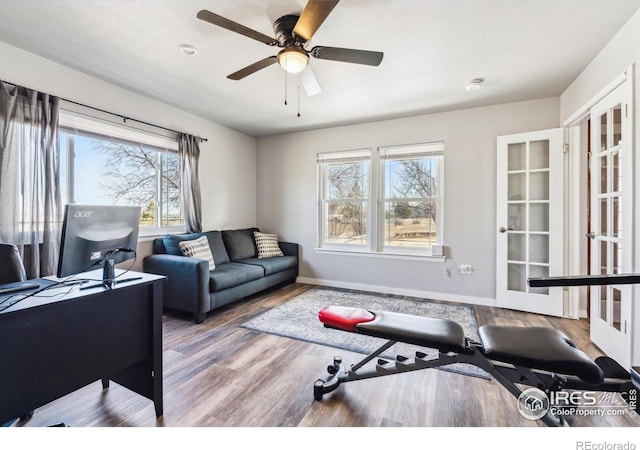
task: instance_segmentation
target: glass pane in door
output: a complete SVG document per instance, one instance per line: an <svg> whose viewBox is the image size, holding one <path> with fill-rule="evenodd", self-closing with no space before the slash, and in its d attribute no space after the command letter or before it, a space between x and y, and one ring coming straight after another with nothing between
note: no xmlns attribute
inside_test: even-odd
<svg viewBox="0 0 640 450"><path fill-rule="evenodd" d="M614 197L610 200L612 200L612 210L613 208L612 215L612 237L616 237L620 236L621 232L620 227L620 217L621 213L619 205L620 205L620 197Z"/></svg>
<svg viewBox="0 0 640 450"><path fill-rule="evenodd" d="M529 261L537 263L549 263L549 234L530 234L530 256Z"/></svg>
<svg viewBox="0 0 640 450"><path fill-rule="evenodd" d="M613 171L612 176L612 192L620 192L620 173L619 169L620 159L619 151L615 150L612 154L612 166Z"/></svg>
<svg viewBox="0 0 640 450"><path fill-rule="evenodd" d="M534 141L530 142L530 162L529 169L533 170L538 169L549 169L549 140L542 140L540 141Z"/></svg>
<svg viewBox="0 0 640 450"><path fill-rule="evenodd" d="M611 289L612 293L613 310L612 313L612 325L616 330L621 331L621 290L614 287Z"/></svg>
<svg viewBox="0 0 640 450"><path fill-rule="evenodd" d="M512 171L525 170L526 166L526 143L516 143L514 144L508 144L508 171Z"/></svg>
<svg viewBox="0 0 640 450"><path fill-rule="evenodd" d="M526 292L526 264L509 263L507 273L507 290Z"/></svg>
<svg viewBox="0 0 640 450"><path fill-rule="evenodd" d="M608 202L607 198L601 198L600 201L600 234L606 237L608 228L607 225L608 211L607 206Z"/></svg>
<svg viewBox="0 0 640 450"><path fill-rule="evenodd" d="M530 231L549 231L549 203L536 203L530 205Z"/></svg>
<svg viewBox="0 0 640 450"><path fill-rule="evenodd" d="M606 241L601 241L600 244L600 274L605 274L609 273L608 270L608 261L607 263L608 257L607 259L608 253L608 242Z"/></svg>
<svg viewBox="0 0 640 450"><path fill-rule="evenodd" d="M609 290L607 286L600 286L599 293L599 318L606 322L608 317L607 310L607 294L608 290Z"/></svg>
<svg viewBox="0 0 640 450"><path fill-rule="evenodd" d="M549 200L549 174L548 170L543 172L534 172L530 174L530 200Z"/></svg>
<svg viewBox="0 0 640 450"><path fill-rule="evenodd" d="M600 149L601 151L605 151L608 147L607 140L607 113L601 115L600 120Z"/></svg>
<svg viewBox="0 0 640 450"><path fill-rule="evenodd" d="M531 265L530 270L529 277L549 277L549 270L548 266L543 266ZM549 293L549 287L542 287L540 288L530 288L530 292L539 294L548 295Z"/></svg>
<svg viewBox="0 0 640 450"><path fill-rule="evenodd" d="M613 108L612 112L613 120L613 146L621 145L622 137L622 116L621 111L622 109L620 104Z"/></svg>
<svg viewBox="0 0 640 450"><path fill-rule="evenodd" d="M508 228L512 231L525 231L526 227L526 205L519 203L517 204L512 204L508 205L508 211L509 215L508 220Z"/></svg>
<svg viewBox="0 0 640 450"><path fill-rule="evenodd" d="M608 182L607 159L607 155L602 155L604 156L600 156L600 193L608 193Z"/></svg>
<svg viewBox="0 0 640 450"><path fill-rule="evenodd" d="M510 173L508 176L508 201L524 201L526 197L526 173Z"/></svg>
<svg viewBox="0 0 640 450"><path fill-rule="evenodd" d="M622 253L622 247L621 243L613 243L612 248L612 264L613 266L612 270L613 274L622 274L622 263L621 259Z"/></svg>
<svg viewBox="0 0 640 450"><path fill-rule="evenodd" d="M526 242L524 234L508 234L508 261L526 261Z"/></svg>

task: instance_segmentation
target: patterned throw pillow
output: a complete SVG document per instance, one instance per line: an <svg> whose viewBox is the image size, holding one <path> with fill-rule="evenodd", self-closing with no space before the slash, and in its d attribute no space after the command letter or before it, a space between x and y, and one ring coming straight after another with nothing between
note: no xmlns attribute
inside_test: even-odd
<svg viewBox="0 0 640 450"><path fill-rule="evenodd" d="M210 249L208 240L206 236L203 236L195 240L187 241L183 241L178 244L185 256L193 258L203 259L209 261L209 269L211 270L215 269L215 265L213 257Z"/></svg>
<svg viewBox="0 0 640 450"><path fill-rule="evenodd" d="M258 252L258 259L283 256L284 255L278 244L278 236L275 234L271 234L259 232L254 232L254 236Z"/></svg>

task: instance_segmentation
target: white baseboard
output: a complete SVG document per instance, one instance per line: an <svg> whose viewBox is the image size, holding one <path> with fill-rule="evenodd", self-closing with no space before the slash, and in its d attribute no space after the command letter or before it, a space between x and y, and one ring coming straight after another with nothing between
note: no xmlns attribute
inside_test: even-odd
<svg viewBox="0 0 640 450"><path fill-rule="evenodd" d="M358 290L379 293L414 297L468 304L475 305L496 307L496 300L491 298L478 297L427 291L398 288L365 284L354 283L339 281L327 280L304 277L298 277L296 281L300 283L322 286Z"/></svg>
<svg viewBox="0 0 640 450"><path fill-rule="evenodd" d="M581 309L579 311L579 318L588 318L587 310Z"/></svg>

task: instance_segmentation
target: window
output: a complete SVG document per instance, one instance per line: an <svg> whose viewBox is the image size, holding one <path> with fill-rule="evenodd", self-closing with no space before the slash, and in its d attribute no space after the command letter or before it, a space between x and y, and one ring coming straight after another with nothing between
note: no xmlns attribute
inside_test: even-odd
<svg viewBox="0 0 640 450"><path fill-rule="evenodd" d="M429 256L433 245L442 243L442 185L444 144L440 142L425 144L379 148L375 151L361 150L318 154L320 232L319 247L326 249L360 251L374 253L405 254Z"/></svg>
<svg viewBox="0 0 640 450"><path fill-rule="evenodd" d="M173 231L185 231L181 207L180 172L180 162L177 150L177 141L167 137L149 134L109 123L65 113L61 114L59 140L61 156L62 203L141 205L140 235L150 235Z"/></svg>
<svg viewBox="0 0 640 450"><path fill-rule="evenodd" d="M367 218L369 198L369 184L370 150L360 150L356 151L322 154L319 158L321 174L321 214L323 218L321 244L337 244L364 247L367 243Z"/></svg>
<svg viewBox="0 0 640 450"><path fill-rule="evenodd" d="M443 145L439 143L402 147L386 147L379 150L380 165L383 173L381 181L384 190L383 198L384 208L382 249L390 249L394 247L421 249L429 249L441 240L438 213L440 209Z"/></svg>

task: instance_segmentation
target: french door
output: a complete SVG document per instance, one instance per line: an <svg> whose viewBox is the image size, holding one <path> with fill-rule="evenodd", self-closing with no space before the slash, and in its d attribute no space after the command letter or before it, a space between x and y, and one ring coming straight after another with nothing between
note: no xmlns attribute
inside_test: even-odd
<svg viewBox="0 0 640 450"><path fill-rule="evenodd" d="M562 317L564 308L562 288L531 288L526 281L532 277L563 276L564 171L563 134L561 128L497 137L497 187L496 292L497 306L507 308Z"/></svg>
<svg viewBox="0 0 640 450"><path fill-rule="evenodd" d="M631 157L630 122L626 105L629 85L627 81L610 93L592 108L590 114L591 130L590 181L591 199L591 231L588 235L591 239L591 275L632 273L632 205L633 174ZM590 328L591 340L606 353L625 367L630 363L630 326L632 285L592 286L590 296Z"/></svg>

